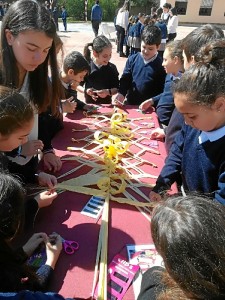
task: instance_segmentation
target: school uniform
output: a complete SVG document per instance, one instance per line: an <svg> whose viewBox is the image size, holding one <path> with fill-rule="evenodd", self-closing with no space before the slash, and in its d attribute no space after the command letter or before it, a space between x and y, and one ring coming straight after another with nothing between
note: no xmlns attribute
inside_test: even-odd
<svg viewBox="0 0 225 300"><path fill-rule="evenodd" d="M158 117L160 123L166 126L168 125L172 114L175 107L173 94L172 91L172 87L175 81L179 79L181 75L180 73L176 76L175 76L171 74L167 74L165 81L163 93L152 98L154 102L154 106L156 110L156 113Z"/></svg>
<svg viewBox="0 0 225 300"><path fill-rule="evenodd" d="M196 129L184 124L181 130L177 135L174 142L171 147L170 152L166 160L165 164L156 182L156 186L152 190L158 193L170 189L171 185L179 179L180 173L182 173L182 181L185 192L199 192L207 194L225 205L225 150L225 126L216 130L209 132L204 132Z"/></svg>
<svg viewBox="0 0 225 300"><path fill-rule="evenodd" d="M87 95L86 91L90 88L94 88L96 90L118 88L119 84L119 77L118 79L119 74L117 69L115 65L114 64L110 62L106 65L100 66L97 65L91 60L90 64L91 70L90 74L86 77L85 84L85 102L87 103L102 104L111 104L112 98L110 95L104 98L103 98L98 97L97 101L93 100L91 96Z"/></svg>
<svg viewBox="0 0 225 300"><path fill-rule="evenodd" d="M168 125L165 129L165 146L168 154L169 153L170 149L175 138L181 129L184 123L184 118L182 114L177 111L176 107L175 107L172 114Z"/></svg>
<svg viewBox="0 0 225 300"><path fill-rule="evenodd" d="M153 58L148 61L145 61L141 53L137 53L128 57L120 82L119 91L123 96L127 98L127 104L132 105L139 105L146 100L162 93L164 86L166 74L164 69L162 66L162 61L160 57L156 54Z"/></svg>
<svg viewBox="0 0 225 300"><path fill-rule="evenodd" d="M77 104L77 105L76 109L80 110L84 110L84 108L86 104L80 100L78 99L77 98L77 91L71 88L71 84L68 84L64 82L61 79L61 82L63 86L65 95L65 99L69 99L67 98L73 97L73 102L74 100Z"/></svg>

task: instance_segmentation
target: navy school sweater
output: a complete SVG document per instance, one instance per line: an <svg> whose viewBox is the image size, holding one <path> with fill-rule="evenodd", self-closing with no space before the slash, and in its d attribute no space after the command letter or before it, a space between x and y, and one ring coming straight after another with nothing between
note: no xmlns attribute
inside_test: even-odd
<svg viewBox="0 0 225 300"><path fill-rule="evenodd" d="M153 96L154 104L155 109L156 107L156 112L160 123L167 126L168 125L172 114L175 107L174 103L174 99L172 91L172 86L174 82L173 80L173 76L170 74L169 73L166 77L164 86L163 93L154 97Z"/></svg>
<svg viewBox="0 0 225 300"><path fill-rule="evenodd" d="M225 136L213 142L207 141L201 144L200 145L198 139L201 131L184 124L181 130L177 135L172 145L164 166L157 180L156 185L153 189L153 191L158 193L169 189L173 183L179 181L180 173L182 173L182 178L184 189L191 192L199 192L210 195L220 202L225 204Z"/></svg>
<svg viewBox="0 0 225 300"><path fill-rule="evenodd" d="M155 60L145 64L141 53L137 53L128 57L120 82L119 93L127 97L127 104L132 105L140 105L144 101L148 99L158 95L163 92L166 74L164 69L162 66L162 60L158 55Z"/></svg>
<svg viewBox="0 0 225 300"><path fill-rule="evenodd" d="M106 66L103 66L99 68L93 63L92 59L90 65L91 69L91 70L90 74L86 77L85 82L85 90L90 89L88 88L93 88L97 90L106 89L118 88L119 86L119 73L115 65L109 62ZM100 97L95 101L85 92L85 93L85 97L86 103L103 104L111 104L112 97L108 96L104 98L100 98Z"/></svg>

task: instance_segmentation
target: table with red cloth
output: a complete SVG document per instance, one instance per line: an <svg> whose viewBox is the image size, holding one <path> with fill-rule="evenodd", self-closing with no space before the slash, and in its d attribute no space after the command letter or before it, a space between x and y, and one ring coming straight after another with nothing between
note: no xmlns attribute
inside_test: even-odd
<svg viewBox="0 0 225 300"><path fill-rule="evenodd" d="M55 232L59 233L63 238L70 240L76 240L79 244L79 250L72 255L69 255L62 251L54 272L54 277L51 283L50 290L61 294L65 297L79 297L88 298L91 293L94 274L95 262L99 231L101 223L101 218L97 220L81 214L81 211L91 196L74 192L65 191L59 194L56 200L48 207L41 209L38 214L35 221L34 228L35 232L45 232L48 234ZM149 222L136 207L111 201L110 203L109 222L108 253L108 264L117 253L124 255L127 259L126 248L126 244L148 244L152 242ZM75 138L80 134L71 130L76 129L83 128L82 121L84 118L83 112L77 111L73 114L68 114L64 119L64 129L54 138L53 143L57 155L63 158L73 156L76 154L67 150L68 146L75 147L79 147L79 143L72 142L71 137ZM147 166L143 165L144 171L157 176L163 166L166 155L166 151L163 142L158 142L158 149L160 156L149 151L145 155L145 159L154 163L158 167L152 167L148 164ZM153 111L148 114L143 114L135 107L127 106L123 108L130 118L144 118L138 124L146 122L146 118L151 115L152 121L158 127L157 115ZM76 161L64 161L60 174L56 174L58 177L71 169L76 167ZM78 170L79 174L75 173L69 175L66 178L58 179L59 182L85 173L90 170L84 167ZM124 298L130 300L134 299L133 289L131 285ZM112 111L112 106L104 106L98 113ZM141 190L148 196L150 190L146 187ZM154 183L156 179L149 179L149 182ZM147 139L151 141L147 135Z"/></svg>

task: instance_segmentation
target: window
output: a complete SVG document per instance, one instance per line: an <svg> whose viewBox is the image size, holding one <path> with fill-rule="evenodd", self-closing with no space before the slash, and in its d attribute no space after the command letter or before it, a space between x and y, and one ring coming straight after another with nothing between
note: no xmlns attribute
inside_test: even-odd
<svg viewBox="0 0 225 300"><path fill-rule="evenodd" d="M199 11L199 15L202 16L211 16L211 13L214 2L214 0L202 0L201 3Z"/></svg>
<svg viewBox="0 0 225 300"><path fill-rule="evenodd" d="M186 15L187 6L188 0L180 0L175 2L175 6L177 10L177 14L180 15Z"/></svg>

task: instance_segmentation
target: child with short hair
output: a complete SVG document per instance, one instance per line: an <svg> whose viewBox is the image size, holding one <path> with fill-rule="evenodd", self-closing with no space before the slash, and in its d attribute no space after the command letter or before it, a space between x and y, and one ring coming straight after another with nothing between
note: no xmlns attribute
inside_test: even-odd
<svg viewBox="0 0 225 300"><path fill-rule="evenodd" d="M183 115L185 122L181 130L177 135L162 170L150 195L150 200L161 200L160 193L164 192L169 189L174 182L179 181L181 173L184 190L191 192L199 192L207 194L214 198L225 205L225 189L224 182L225 174L224 170L225 160L225 59L225 40L217 40L202 48L197 58L197 63L191 66L174 86L174 100L177 110Z"/></svg>
<svg viewBox="0 0 225 300"><path fill-rule="evenodd" d="M84 57L89 61L91 70L89 75L85 79L85 97L86 103L107 104L111 104L112 100L112 95L115 95L117 93L119 85L119 74L116 66L112 63L110 61L112 53L112 45L108 38L103 35L96 37L92 43L85 44L84 51ZM91 53L89 47L91 47L93 52L93 56L91 59Z"/></svg>
<svg viewBox="0 0 225 300"><path fill-rule="evenodd" d="M66 55L63 63L63 67L60 73L60 78L65 91L65 95L67 100L61 100L63 112L67 112L72 113L75 109L84 110L90 110L93 106L88 105L82 101L77 99L77 88L81 83L85 81L85 77L87 76L90 71L90 67L88 62L85 58L79 51L73 51Z"/></svg>
<svg viewBox="0 0 225 300"><path fill-rule="evenodd" d="M122 105L126 96L126 103L130 105L139 105L146 100L155 96L163 92L163 89L166 75L163 67L161 59L158 55L157 49L158 51L161 41L161 31L157 26L147 25L144 29L141 38L141 50L142 51L130 56L127 61L122 75L120 81L119 91L114 101L115 104Z"/></svg>
<svg viewBox="0 0 225 300"><path fill-rule="evenodd" d="M163 62L162 64L167 74L164 87L163 93L154 97L143 102L139 107L143 111L147 111L150 107L154 106L157 115L159 120L159 123L167 127L175 106L174 101L172 90L173 83L181 77L183 69L183 61L181 43L180 41L174 41L167 44L165 50L163 58Z"/></svg>

